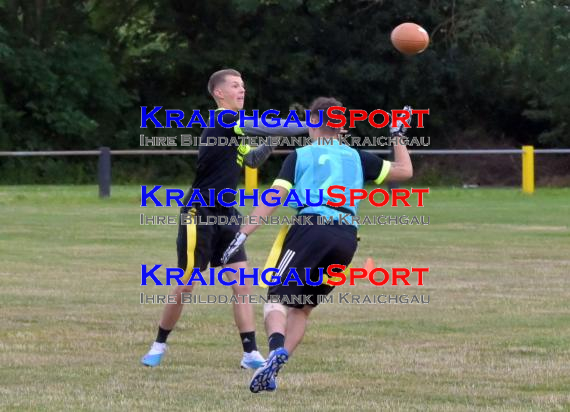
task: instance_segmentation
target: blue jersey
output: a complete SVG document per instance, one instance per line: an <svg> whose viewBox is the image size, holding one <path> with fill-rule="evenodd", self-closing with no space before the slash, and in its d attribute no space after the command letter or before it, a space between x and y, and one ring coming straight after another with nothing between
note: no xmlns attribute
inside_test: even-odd
<svg viewBox="0 0 570 412"><path fill-rule="evenodd" d="M274 184L289 189L294 188L304 207L298 208L300 214L318 214L338 221L338 216L349 213L353 215L357 214L359 200L355 200L355 206L344 205L340 208L325 205L328 200L338 202L339 198L331 198L327 193L328 187L337 185L346 187L344 194L347 200L350 196L349 189L362 189L366 180L374 180L379 185L389 172L390 163L367 152L358 151L333 139L333 143L321 144L316 142L311 145L298 149L286 159L279 175ZM332 191L338 194L342 193L341 189L336 189ZM311 206L319 202L321 206Z"/></svg>

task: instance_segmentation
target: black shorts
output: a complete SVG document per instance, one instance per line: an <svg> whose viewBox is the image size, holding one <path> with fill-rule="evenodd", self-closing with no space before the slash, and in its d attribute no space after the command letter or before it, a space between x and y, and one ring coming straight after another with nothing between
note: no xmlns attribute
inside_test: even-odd
<svg viewBox="0 0 570 412"><path fill-rule="evenodd" d="M221 266L221 259L224 252L234 238L240 228L240 224L217 224L211 225L199 224L191 223L184 226L182 214L200 215L205 222L208 216L226 216L229 218L232 216L241 216L240 212L234 208L193 206L195 207L182 207L180 210L180 216L177 241L178 267L186 271L196 268L203 272L209 266L214 267ZM248 260L243 245L228 262L229 264Z"/></svg>
<svg viewBox="0 0 570 412"><path fill-rule="evenodd" d="M326 270L329 265L336 264L348 266L352 260L357 248L357 228L351 225L338 225L293 225L286 236L276 266L281 276L281 284L269 287L268 297L274 296L278 297L280 302L288 307L302 308L306 305L317 306L320 300L319 296L327 296L335 287L324 283L317 286L306 285L305 277L306 275L305 268L310 268L310 280L315 283L319 278L319 268L323 268L323 278L326 282ZM291 281L286 285L282 284L291 268L295 268L304 285L298 285L296 281Z"/></svg>

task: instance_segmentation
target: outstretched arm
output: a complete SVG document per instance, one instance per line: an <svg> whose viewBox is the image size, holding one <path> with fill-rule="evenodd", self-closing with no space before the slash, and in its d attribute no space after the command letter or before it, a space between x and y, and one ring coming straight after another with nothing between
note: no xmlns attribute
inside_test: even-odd
<svg viewBox="0 0 570 412"><path fill-rule="evenodd" d="M251 212L249 216L251 222L251 218L256 218L257 222L262 221L261 218L265 218L272 215L278 207L282 204L288 193L289 189L282 187L278 185L275 185L270 188L278 191L278 194L269 199L273 202L279 199L279 204L274 206L270 206L263 204L259 205ZM250 223L240 229L240 232L248 236L257 230L260 225Z"/></svg>
<svg viewBox="0 0 570 412"><path fill-rule="evenodd" d="M285 136L308 135L308 128L305 122L301 122L301 126L295 123L291 123L286 126L269 127L264 125L259 120L256 127L253 120L245 120L243 127L234 127L235 133L241 136L265 136L263 137L274 136L278 137ZM252 168L257 168L263 164L269 157L278 144L279 139L275 139L275 146L263 144L254 149L248 146L246 148L247 152L244 156L244 164ZM283 118L280 123L284 123Z"/></svg>
<svg viewBox="0 0 570 412"><path fill-rule="evenodd" d="M396 127L390 129L392 137L396 137L396 141L394 145L394 161L391 162L390 169L386 177L387 181L402 181L410 179L413 174L413 168L410 156L407 147L403 144L401 144L400 138L403 137L407 130L401 121L398 121ZM410 113L410 120L412 113L412 108L408 105L403 108Z"/></svg>
<svg viewBox="0 0 570 412"><path fill-rule="evenodd" d="M287 136L308 135L309 128L307 127L305 122L301 122L301 127L296 123L290 123L286 126L281 125L274 127L268 127L258 120L258 124L256 127L253 120L244 120L244 127L240 128L244 135L251 136ZM284 123L283 118L280 123Z"/></svg>
<svg viewBox="0 0 570 412"><path fill-rule="evenodd" d="M285 159L280 172L273 184L271 189L276 190L277 194L272 196L270 200L272 203L279 199L276 206L269 206L264 204L257 207L250 213L250 223L252 217L257 217L259 222L259 218L271 216L287 196L294 184L297 158L296 152L293 152ZM257 230L259 225L253 224L249 224L241 228L224 253L222 260L223 265L236 253L239 248L247 239L250 234Z"/></svg>
<svg viewBox="0 0 570 412"><path fill-rule="evenodd" d="M270 145L262 144L257 147L258 148L252 149L250 148L249 152L244 156L244 164L251 168L257 168L263 164L269 157L273 151L275 147Z"/></svg>
<svg viewBox="0 0 570 412"><path fill-rule="evenodd" d="M229 260L245 242L250 234L256 231L260 225L250 223L246 226L242 227L225 251L221 260L222 264L226 264ZM254 209L249 216L249 222L254 217L258 218L257 221L261 221L260 218L271 216L287 196L289 189L276 185L272 186L272 188L278 191L278 194L270 199L272 201L279 199L278 205L274 206L270 206L263 204Z"/></svg>
<svg viewBox="0 0 570 412"><path fill-rule="evenodd" d="M386 181L404 181L410 179L413 175L413 168L410 156L407 147L399 142L396 142L394 146L394 161L390 163L390 168L386 177Z"/></svg>
<svg viewBox="0 0 570 412"><path fill-rule="evenodd" d="M400 138L403 137L406 130L399 120L398 126L390 129L392 137L396 137L394 147L394 161L384 160L367 151L359 151L365 180L369 180L379 185L386 181L404 181L410 179L413 174L413 169L411 159L408 151L406 145L401 144ZM411 110L410 106L406 106L404 110Z"/></svg>

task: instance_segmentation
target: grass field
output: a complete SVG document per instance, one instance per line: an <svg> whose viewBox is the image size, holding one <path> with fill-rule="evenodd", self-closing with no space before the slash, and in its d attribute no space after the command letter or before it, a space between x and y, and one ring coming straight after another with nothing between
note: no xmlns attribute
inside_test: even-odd
<svg viewBox="0 0 570 412"><path fill-rule="evenodd" d="M366 283L338 289L356 294L429 294L430 304L324 305L314 312L305 340L280 375L277 393L254 395L246 389L252 372L238 369L241 349L229 305L188 305L179 324L169 339L170 349L162 366L151 370L138 365L152 340L163 305L140 305L139 294L169 293L169 287L140 287L140 263L175 266L175 226L140 226L139 213L176 215L177 209L139 208L140 187L113 187L112 200L98 200L95 186L0 186L0 410L245 410L249 411L306 410L423 410L442 411L485 410L570 410L570 189L539 189L534 196L525 196L515 189L432 189L423 208L381 210L363 205L361 214L400 213L430 215L429 226L362 226L356 267L372 256L378 266L430 266L423 287L384 287L380 291ZM278 226L267 226L247 242L251 265L262 266ZM262 325L262 305L255 307L262 353L268 352ZM217 286L200 289L203 294L230 293Z"/></svg>

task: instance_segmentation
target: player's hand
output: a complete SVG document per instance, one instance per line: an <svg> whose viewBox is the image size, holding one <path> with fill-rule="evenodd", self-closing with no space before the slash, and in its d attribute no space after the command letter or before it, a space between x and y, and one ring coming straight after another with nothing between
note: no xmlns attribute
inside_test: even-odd
<svg viewBox="0 0 570 412"><path fill-rule="evenodd" d="M390 127L391 136L400 135L404 135L408 129L404 125L403 121L398 120L396 124L396 127ZM404 106L403 110L407 110L410 115L408 122L409 124L411 123L412 115L412 107L410 106Z"/></svg>
<svg viewBox="0 0 570 412"><path fill-rule="evenodd" d="M225 251L221 260L221 264L225 265L230 259L238 250L245 242L247 239L247 235L243 233L238 232L228 247Z"/></svg>

